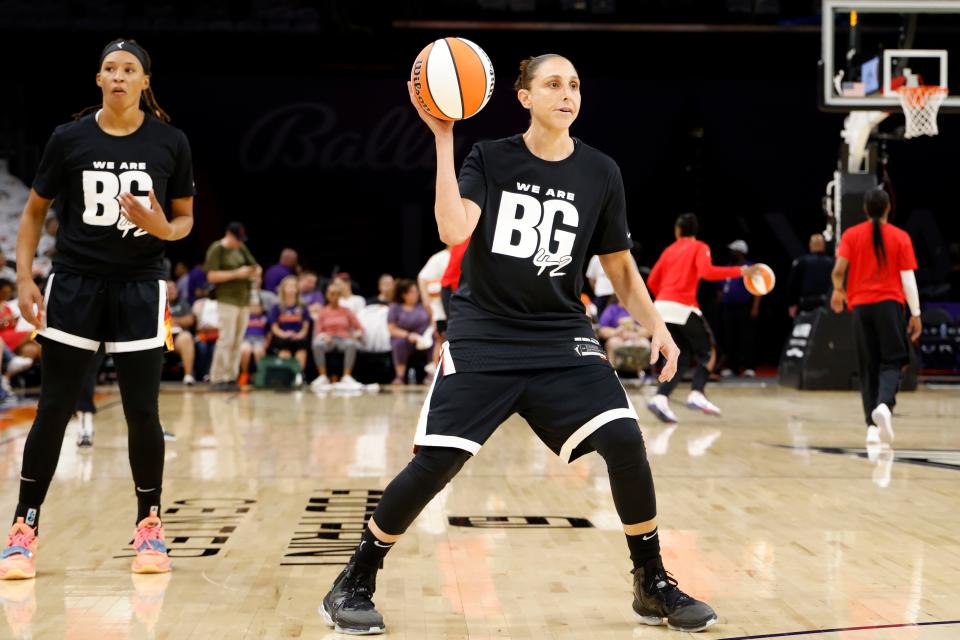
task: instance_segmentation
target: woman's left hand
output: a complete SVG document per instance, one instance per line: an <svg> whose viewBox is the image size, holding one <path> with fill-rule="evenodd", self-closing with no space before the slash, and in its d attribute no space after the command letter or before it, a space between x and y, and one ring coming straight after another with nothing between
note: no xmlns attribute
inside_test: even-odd
<svg viewBox="0 0 960 640"><path fill-rule="evenodd" d="M141 229L162 240L169 238L173 231L173 226L167 221L166 216L152 189L148 194L150 207L145 207L138 198L127 192L120 194L117 199L121 207L121 215L127 220Z"/></svg>

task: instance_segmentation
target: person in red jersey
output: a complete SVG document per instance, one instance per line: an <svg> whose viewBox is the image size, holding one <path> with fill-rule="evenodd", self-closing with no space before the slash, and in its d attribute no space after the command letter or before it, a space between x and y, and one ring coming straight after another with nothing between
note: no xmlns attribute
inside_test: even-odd
<svg viewBox="0 0 960 640"><path fill-rule="evenodd" d="M895 404L902 367L909 362L908 330L910 341L917 341L921 332L919 297L914 271L917 264L911 239L906 232L888 223L891 199L884 190L877 188L865 193L864 204L867 221L856 225L843 232L832 277L834 286L831 302L832 309L838 313L843 311L845 301L853 313L862 400L867 428L866 444L879 445L882 436L891 443L894 438L890 408ZM910 315L907 321L904 304L909 307Z"/></svg>
<svg viewBox="0 0 960 640"><path fill-rule="evenodd" d="M698 362L692 381L692 389L687 399L687 407L720 416L721 410L706 398L704 392L709 374L707 364L711 359L712 332L698 305L697 288L701 280L718 281L751 273L754 266L716 266L712 264L709 245L696 239L699 224L695 214L686 212L678 217L674 228L676 241L664 250L648 277L647 286L656 299L655 305L681 351L676 376L660 384L656 393L647 404L648 409L663 422L675 423L679 420L670 408L668 399L679 383L685 370L691 365L691 358Z"/></svg>

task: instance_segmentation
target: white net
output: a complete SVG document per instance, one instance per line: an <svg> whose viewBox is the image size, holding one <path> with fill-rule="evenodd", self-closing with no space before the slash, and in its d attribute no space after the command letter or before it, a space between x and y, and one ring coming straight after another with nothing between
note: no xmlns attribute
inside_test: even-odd
<svg viewBox="0 0 960 640"><path fill-rule="evenodd" d="M938 111L948 92L947 87L933 86L919 86L915 87L902 87L898 90L901 104L906 120L906 128L904 136L908 139L925 135L930 136L938 136L937 117Z"/></svg>

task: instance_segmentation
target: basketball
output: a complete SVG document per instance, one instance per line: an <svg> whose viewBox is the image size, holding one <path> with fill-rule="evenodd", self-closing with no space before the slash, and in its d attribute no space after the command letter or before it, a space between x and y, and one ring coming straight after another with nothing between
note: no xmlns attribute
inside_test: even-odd
<svg viewBox="0 0 960 640"><path fill-rule="evenodd" d="M775 286L776 278L774 272L768 265L761 263L755 265L761 270L750 278L744 275L744 284L747 290L752 294L758 296L763 296L771 292Z"/></svg>
<svg viewBox="0 0 960 640"><path fill-rule="evenodd" d="M494 70L489 57L479 46L468 40L456 37L447 37L428 44L416 58L411 73L411 79L415 93L420 104L428 113L442 120L463 120L476 114L486 105L492 94L494 86Z"/></svg>

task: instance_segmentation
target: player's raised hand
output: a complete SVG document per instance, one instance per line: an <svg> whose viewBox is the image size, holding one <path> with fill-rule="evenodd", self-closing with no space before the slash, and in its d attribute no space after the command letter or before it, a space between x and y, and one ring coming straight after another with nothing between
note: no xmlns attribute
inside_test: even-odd
<svg viewBox="0 0 960 640"><path fill-rule="evenodd" d="M650 364L654 365L662 354L666 359L666 364L661 371L658 380L664 382L671 380L676 373L680 351L665 326L661 326L658 330L655 330L651 338L651 357Z"/></svg>
<svg viewBox="0 0 960 640"><path fill-rule="evenodd" d="M407 86L410 99L419 116L428 126L435 136L451 135L454 123L454 121L449 121L441 120L431 115L425 111L417 98L411 81L407 81Z"/></svg>
<svg viewBox="0 0 960 640"><path fill-rule="evenodd" d="M148 194L150 208L144 206L138 198L127 192L120 194L117 199L121 206L121 214L133 224L154 236L164 240L169 237L173 229L172 225L167 221L166 216L152 189Z"/></svg>

